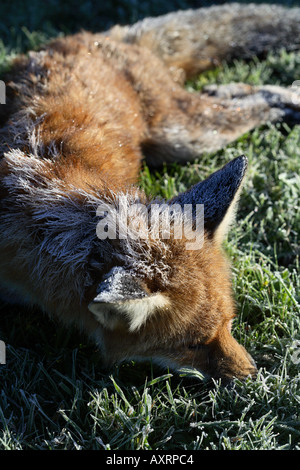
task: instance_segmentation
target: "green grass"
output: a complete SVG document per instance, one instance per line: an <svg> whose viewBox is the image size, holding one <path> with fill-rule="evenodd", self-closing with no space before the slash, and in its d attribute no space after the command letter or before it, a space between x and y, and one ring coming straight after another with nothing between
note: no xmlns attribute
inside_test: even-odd
<svg viewBox="0 0 300 470"><path fill-rule="evenodd" d="M234 325L234 336L247 348L258 364L259 374L256 381L236 382L230 390L217 383L207 383L199 376L176 376L149 363L143 364L134 363L124 364L109 371L104 370L100 356L94 345L78 332L57 325L36 311L1 305L0 337L7 343L7 365L0 367L0 449L153 449L176 450L221 449L300 449L300 365L295 363L295 341L300 340L299 300L300 296L299 263L300 125L294 127L267 125L244 136L236 143L213 155L206 155L198 161L184 167L174 165L152 174L146 166L141 173L141 185L146 191L168 198L203 178L235 156L245 152L249 159L249 169L241 197L237 220L224 245L233 265L233 282L239 312ZM186 86L200 89L204 84L244 80L251 83L279 83L287 85L300 77L300 54L283 52L275 56L270 54L264 61L238 62L203 75ZM35 8L29 22L29 12L21 9L14 20L17 26L2 25L4 43L0 48L0 70L5 70L16 53L38 45L49 37L64 30L59 22L49 21L42 30L40 21L46 11ZM65 21L65 30L76 30L80 20L80 10L77 16ZM118 2L134 16L133 2ZM69 2L65 2L60 21L67 17ZM14 13L10 6L7 11L12 18ZM51 13L57 2L53 1Z"/></svg>

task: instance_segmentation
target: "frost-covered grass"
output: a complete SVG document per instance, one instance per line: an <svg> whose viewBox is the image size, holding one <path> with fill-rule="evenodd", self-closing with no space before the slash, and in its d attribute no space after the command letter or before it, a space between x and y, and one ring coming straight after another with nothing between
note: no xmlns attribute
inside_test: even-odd
<svg viewBox="0 0 300 470"><path fill-rule="evenodd" d="M300 181L300 125L295 127L267 125L242 137L239 141L214 155L206 155L198 161L183 167L175 165L153 173L145 166L141 174L141 185L146 191L165 197L170 197L209 175L225 162L242 153L248 155L249 167L236 221L225 243L225 248L233 264L234 288L239 312L234 325L234 336L246 347L257 362L260 371L256 381L235 382L232 388L221 387L219 383L206 383L199 377L176 376L151 364L126 363L109 371L103 369L101 357L95 347L76 331L59 326L36 311L0 305L0 338L7 343L7 365L0 367L0 449L163 449L167 450L222 449L300 449L300 364L296 364L299 352L296 341L300 341L299 281ZM279 83L287 85L300 77L300 54L283 52L275 56L270 54L264 61L238 62L205 74L187 86L197 90L206 84L214 82L244 81L252 83ZM37 19L31 28L27 26L18 33L2 26L5 45L0 46L0 71L6 69L15 53L37 45L59 30L59 25L48 24L39 31ZM28 24L20 18L20 25Z"/></svg>

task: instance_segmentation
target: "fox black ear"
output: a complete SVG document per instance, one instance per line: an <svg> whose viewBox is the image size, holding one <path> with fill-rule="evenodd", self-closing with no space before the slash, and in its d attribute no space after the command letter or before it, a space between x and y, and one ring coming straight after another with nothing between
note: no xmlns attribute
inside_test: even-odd
<svg viewBox="0 0 300 470"><path fill-rule="evenodd" d="M235 210L240 188L247 168L247 158L242 155L227 163L224 167L210 175L207 179L195 185L184 193L176 197L171 203L177 203L183 206L185 204L204 204L204 223L205 231L216 239L221 241L226 233L234 217Z"/></svg>
<svg viewBox="0 0 300 470"><path fill-rule="evenodd" d="M100 304L113 304L131 300L141 299L148 296L148 294L138 282L136 279L122 267L114 267L99 285L97 291L97 295L89 305L89 309L93 311L93 305Z"/></svg>

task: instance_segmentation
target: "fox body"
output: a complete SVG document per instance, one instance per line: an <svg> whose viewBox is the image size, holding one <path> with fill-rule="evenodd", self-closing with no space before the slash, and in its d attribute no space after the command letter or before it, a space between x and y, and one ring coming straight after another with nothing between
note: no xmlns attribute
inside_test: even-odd
<svg viewBox="0 0 300 470"><path fill-rule="evenodd" d="M143 157L151 166L158 166L164 161L189 161L204 152L217 150L255 126L269 120L300 120L300 109L293 91L277 87L256 87L240 84L209 88L203 94L189 93L181 87L182 77L205 69L220 59L262 52L270 45L277 48L282 39L277 30L279 23L293 30L299 40L300 9L292 11L262 6L269 14L262 16L250 6L233 5L173 14L143 22L131 27L116 27L103 34L82 33L53 41L42 50L18 59L6 79L7 104L0 107L0 223L0 276L1 294L7 299L36 305L55 317L83 328L101 347L108 364L132 358L153 358L172 367L192 366L211 376L227 379L255 375L255 364L247 352L232 336L230 331L235 312L230 276L230 267L222 249L222 241L232 220L247 165L246 157L240 156L202 182L170 201L154 201L135 186ZM212 28L224 17L224 30L231 34L239 20L244 28L244 48L223 44L220 50L218 36L213 47L204 46L208 25ZM152 214L153 204L171 217L170 231L163 237L156 235L145 214ZM191 233L197 234L196 205L204 205L201 248L187 249ZM189 208L191 229L176 238L173 229L185 205ZM98 237L97 228L101 229L112 221L116 222L115 237ZM125 210L126 236L121 236L119 213ZM285 37L286 47L298 45L293 35ZM137 210L133 217L131 209L136 206L145 208L144 212ZM199 32L202 21L206 28ZM255 30L256 19L261 27ZM184 51L186 40L190 46Z"/></svg>

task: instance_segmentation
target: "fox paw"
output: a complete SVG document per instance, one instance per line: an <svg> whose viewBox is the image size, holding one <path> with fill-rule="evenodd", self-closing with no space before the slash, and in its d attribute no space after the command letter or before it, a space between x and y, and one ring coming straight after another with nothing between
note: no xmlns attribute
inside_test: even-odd
<svg viewBox="0 0 300 470"><path fill-rule="evenodd" d="M264 113L264 121L288 121L294 123L300 123L300 91L295 87L286 88L274 85L253 86L241 83L232 83L224 85L211 85L204 87L203 92L209 96L214 97L227 107L248 111L249 115L255 117L256 114Z"/></svg>

